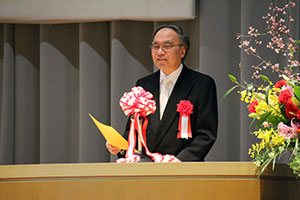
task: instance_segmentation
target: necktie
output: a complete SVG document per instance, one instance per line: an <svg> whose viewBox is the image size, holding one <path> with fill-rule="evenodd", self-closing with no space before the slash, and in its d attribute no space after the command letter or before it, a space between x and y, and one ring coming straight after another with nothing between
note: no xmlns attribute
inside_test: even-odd
<svg viewBox="0 0 300 200"><path fill-rule="evenodd" d="M171 81L172 80L164 79L162 84L162 88L160 94L160 119L162 118L165 108L167 104L170 93L170 89Z"/></svg>

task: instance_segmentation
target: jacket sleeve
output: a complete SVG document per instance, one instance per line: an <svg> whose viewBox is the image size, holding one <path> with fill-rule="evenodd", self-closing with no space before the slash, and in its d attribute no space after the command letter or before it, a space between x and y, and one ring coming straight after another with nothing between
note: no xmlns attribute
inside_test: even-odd
<svg viewBox="0 0 300 200"><path fill-rule="evenodd" d="M123 132L123 136L128 142L128 137L130 126L130 121L131 123L130 118L129 116L127 122L125 129L124 134ZM125 157L126 153L126 151L123 151L119 153L116 155L120 158Z"/></svg>
<svg viewBox="0 0 300 200"><path fill-rule="evenodd" d="M190 142L182 149L176 157L182 161L204 161L205 156L206 156L213 145L215 141L217 136L218 116L217 103L216 86L214 80L210 77L205 84L197 85L197 88L202 88L196 91L200 93L199 94L197 102L197 106L194 110L193 118L191 115L192 131L192 138Z"/></svg>

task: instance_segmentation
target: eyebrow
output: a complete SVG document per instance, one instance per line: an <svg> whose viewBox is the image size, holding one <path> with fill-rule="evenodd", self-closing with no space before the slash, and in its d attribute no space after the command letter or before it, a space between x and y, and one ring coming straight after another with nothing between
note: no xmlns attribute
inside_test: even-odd
<svg viewBox="0 0 300 200"><path fill-rule="evenodd" d="M172 44L173 42L169 40L168 40L164 42L162 43L164 44ZM156 41L152 42L152 44L159 44L157 43L159 42Z"/></svg>

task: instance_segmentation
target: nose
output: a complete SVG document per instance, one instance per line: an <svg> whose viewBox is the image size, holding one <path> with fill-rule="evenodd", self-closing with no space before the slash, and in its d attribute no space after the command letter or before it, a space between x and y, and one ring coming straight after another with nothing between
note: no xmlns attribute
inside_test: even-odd
<svg viewBox="0 0 300 200"><path fill-rule="evenodd" d="M165 54L165 52L162 47L161 45L157 52L158 55Z"/></svg>

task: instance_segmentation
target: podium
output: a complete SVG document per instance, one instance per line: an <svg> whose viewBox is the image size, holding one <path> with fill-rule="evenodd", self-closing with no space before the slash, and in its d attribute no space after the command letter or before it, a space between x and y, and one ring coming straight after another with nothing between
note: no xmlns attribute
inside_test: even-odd
<svg viewBox="0 0 300 200"><path fill-rule="evenodd" d="M190 200L194 199L213 200L287 200L295 200L300 198L300 182L297 178L285 164L278 164L274 171L268 169L262 176L258 177L255 172L257 168L253 163L247 162L191 162L187 163L143 163L127 164L105 163L73 164L47 164L25 165L4 165L0 166L0 200L91 200L101 199L114 200L131 200L135 199L164 200Z"/></svg>

